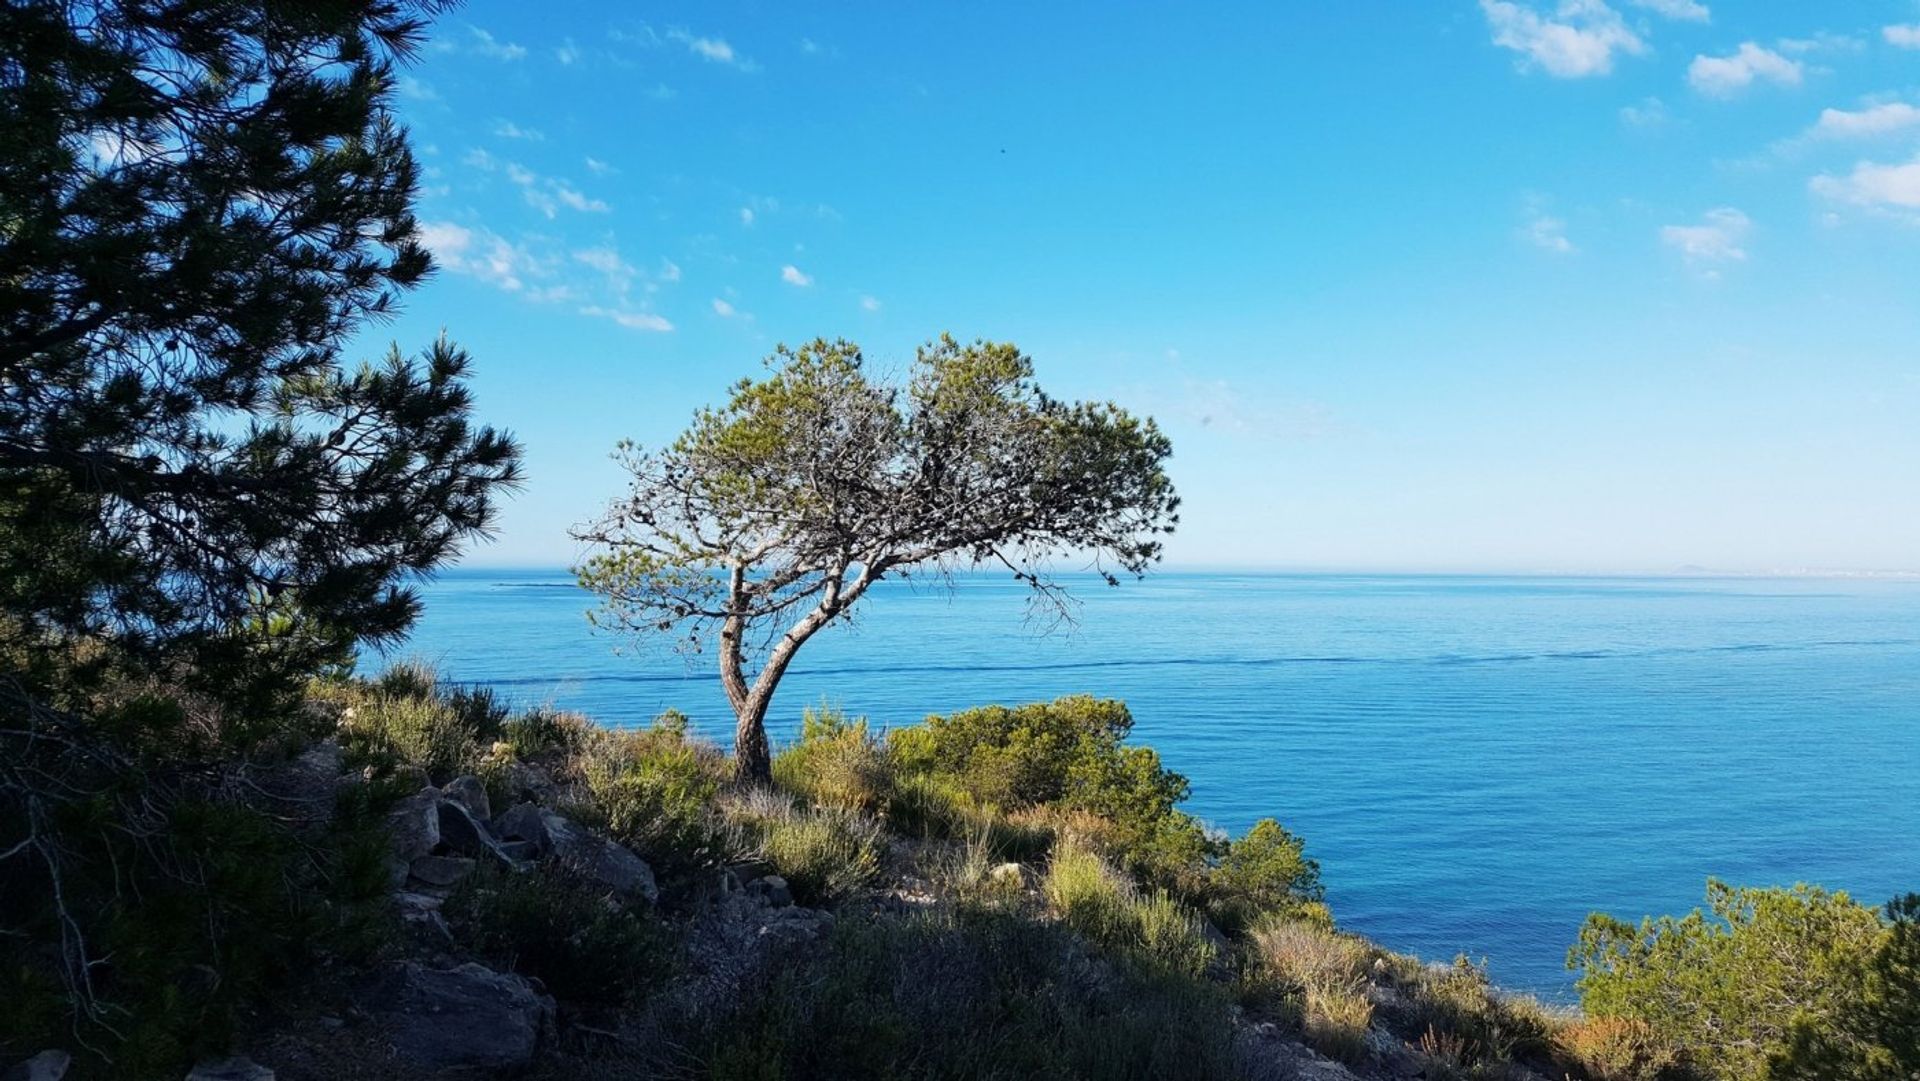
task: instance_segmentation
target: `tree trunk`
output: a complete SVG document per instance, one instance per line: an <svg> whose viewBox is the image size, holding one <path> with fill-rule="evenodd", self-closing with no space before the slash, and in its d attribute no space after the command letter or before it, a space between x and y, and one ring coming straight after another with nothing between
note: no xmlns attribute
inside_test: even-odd
<svg viewBox="0 0 1920 1081"><path fill-rule="evenodd" d="M771 694L749 694L736 709L737 720L734 747L734 776L739 782L757 784L771 784L771 756L764 721L771 699Z"/></svg>

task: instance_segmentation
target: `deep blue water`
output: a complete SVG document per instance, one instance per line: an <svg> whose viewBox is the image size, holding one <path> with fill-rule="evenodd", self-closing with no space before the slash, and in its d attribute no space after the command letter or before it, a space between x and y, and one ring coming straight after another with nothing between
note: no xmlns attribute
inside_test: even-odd
<svg viewBox="0 0 1920 1081"><path fill-rule="evenodd" d="M1497 981L1560 999L1570 994L1563 956L1586 912L1600 908L1625 917L1693 908L1709 874L1751 885L1814 881L1875 903L1920 885L1920 582L1855 580L1629 579L1313 576L1164 573L1114 589L1089 585L1077 630L1041 636L1025 624L1022 589L1003 580L967 580L952 589L883 584L852 629L823 632L798 657L770 718L776 740L793 731L802 707L826 699L887 726L970 705L1089 693L1127 700L1142 739L1194 782L1188 810L1235 832L1269 814L1305 836L1342 925L1433 960L1463 952L1488 959ZM671 705L724 741L732 724L709 657L688 659L656 646L616 656L614 639L590 633L582 614L591 602L561 572L457 571L428 586L425 618L399 654L435 661L448 678L492 685L522 704L552 703L612 724L640 724Z"/></svg>

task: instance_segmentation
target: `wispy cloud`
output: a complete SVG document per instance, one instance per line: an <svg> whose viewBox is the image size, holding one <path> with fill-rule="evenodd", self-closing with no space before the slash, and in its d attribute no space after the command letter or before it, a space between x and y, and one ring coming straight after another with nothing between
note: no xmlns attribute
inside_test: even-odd
<svg viewBox="0 0 1920 1081"><path fill-rule="evenodd" d="M469 152L463 160L468 165L487 172L501 171L511 183L520 188L526 201L550 219L556 218L561 208L590 213L605 213L611 208L602 200L588 196L563 179L541 175L516 162L500 162L484 149L476 148Z"/></svg>
<svg viewBox="0 0 1920 1081"><path fill-rule="evenodd" d="M597 305L586 305L578 309L580 314L595 317L606 318L623 327L652 332L672 332L675 328L669 320L653 312L614 308Z"/></svg>
<svg viewBox="0 0 1920 1081"><path fill-rule="evenodd" d="M1885 164L1865 161L1857 163L1849 174L1844 176L1820 175L1810 181L1810 190L1826 198L1874 209L1907 211L1920 210L1920 155L1905 163Z"/></svg>
<svg viewBox="0 0 1920 1081"><path fill-rule="evenodd" d="M509 292L525 292L531 282L549 277L553 271L552 261L535 255L529 250L483 228L472 228L449 222L424 222L420 229L421 241L434 256L439 266L449 271L474 277Z"/></svg>
<svg viewBox="0 0 1920 1081"><path fill-rule="evenodd" d="M1735 53L1721 57L1696 55L1688 69L1688 81L1697 91L1710 96L1724 98L1733 97L1757 82L1769 82L1779 85L1798 85L1802 80L1805 66L1799 61L1791 60L1777 52L1750 41L1741 44Z"/></svg>
<svg viewBox="0 0 1920 1081"><path fill-rule="evenodd" d="M1710 277L1718 277L1714 265L1747 260L1748 253L1743 245L1752 227L1751 218L1736 208L1722 207L1707 211L1699 225L1668 225L1661 228L1659 235L1662 243L1678 251L1689 264L1703 270Z"/></svg>
<svg viewBox="0 0 1920 1081"><path fill-rule="evenodd" d="M1711 12L1707 6L1694 0L1627 0L1632 6L1652 11L1664 17L1678 21L1687 21L1705 23L1711 20Z"/></svg>
<svg viewBox="0 0 1920 1081"><path fill-rule="evenodd" d="M543 141L545 137L541 131L521 127L510 120L500 119L495 122L493 130L494 135L504 138L532 141Z"/></svg>
<svg viewBox="0 0 1920 1081"><path fill-rule="evenodd" d="M1523 238L1536 247L1555 254L1568 255L1576 253L1578 249L1565 234L1565 221L1547 213L1543 204L1537 200L1530 200L1525 213L1525 219L1520 231Z"/></svg>
<svg viewBox="0 0 1920 1081"><path fill-rule="evenodd" d="M1604 0L1562 0L1549 15L1510 0L1479 0L1496 45L1520 53L1522 70L1538 68L1558 78L1579 78L1610 74L1616 52L1638 55L1646 51L1646 44Z"/></svg>
<svg viewBox="0 0 1920 1081"><path fill-rule="evenodd" d="M1618 113L1622 123L1639 128L1652 128L1661 126L1667 123L1670 117L1664 102L1659 98L1650 96L1635 104L1625 106L1619 109Z"/></svg>
<svg viewBox="0 0 1920 1081"><path fill-rule="evenodd" d="M618 172L616 168L608 163L588 155L584 160L587 170L597 176L605 176L612 175Z"/></svg>
<svg viewBox="0 0 1920 1081"><path fill-rule="evenodd" d="M741 207L738 212L740 223L744 226L750 226L754 224L756 217L754 210L750 207Z"/></svg>
<svg viewBox="0 0 1920 1081"><path fill-rule="evenodd" d="M1905 49L1920 49L1920 23L1914 24L1896 24L1883 27L1882 34L1885 41L1894 46Z"/></svg>
<svg viewBox="0 0 1920 1081"><path fill-rule="evenodd" d="M402 73L395 78L395 89L401 97L418 102L440 101L440 96L432 86L410 75Z"/></svg>
<svg viewBox="0 0 1920 1081"><path fill-rule="evenodd" d="M740 315L735 306L724 299L716 297L711 300L711 308L720 318L731 319Z"/></svg>
<svg viewBox="0 0 1920 1081"><path fill-rule="evenodd" d="M863 295L860 299L860 305L862 309L868 312L879 312L883 306L881 301L877 298L871 295Z"/></svg>
<svg viewBox="0 0 1920 1081"><path fill-rule="evenodd" d="M1824 109L1815 125L1807 132L1810 137L1832 139L1852 139L1873 137L1905 131L1920 126L1920 108L1905 102L1885 102L1867 106L1858 110Z"/></svg>
<svg viewBox="0 0 1920 1081"><path fill-rule="evenodd" d="M749 73L759 68L755 62L741 55L724 39L713 37L698 36L684 29L676 28L667 31L665 37L669 40L683 45L693 54L711 62L733 67Z"/></svg>
<svg viewBox="0 0 1920 1081"><path fill-rule="evenodd" d="M786 283L798 287L804 288L813 285L813 278L792 264L782 266L781 275L781 280Z"/></svg>
<svg viewBox="0 0 1920 1081"><path fill-rule="evenodd" d="M562 45L558 46L553 50L555 58L562 65L571 65L575 63L581 58L582 54L579 48L571 37L565 38Z"/></svg>
<svg viewBox="0 0 1920 1081"><path fill-rule="evenodd" d="M478 55L504 61L517 61L522 59L528 54L526 48L518 44L499 40L492 33L478 26L467 24L472 37L471 51Z"/></svg>

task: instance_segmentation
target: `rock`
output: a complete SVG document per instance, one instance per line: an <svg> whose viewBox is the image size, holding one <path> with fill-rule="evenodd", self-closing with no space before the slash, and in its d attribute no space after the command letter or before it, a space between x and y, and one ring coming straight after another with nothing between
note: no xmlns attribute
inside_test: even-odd
<svg viewBox="0 0 1920 1081"><path fill-rule="evenodd" d="M186 1081L274 1081L274 1071L259 1065L242 1056L235 1056L224 1060L202 1062L194 1067L186 1077Z"/></svg>
<svg viewBox="0 0 1920 1081"><path fill-rule="evenodd" d="M410 864L413 859L430 854L441 842L440 819L438 810L439 793L431 787L424 787L413 795L401 800L389 813L388 820L393 856L403 864Z"/></svg>
<svg viewBox="0 0 1920 1081"><path fill-rule="evenodd" d="M521 802L501 814L495 825L496 834L504 838L515 838L533 845L539 851L544 851L550 844L549 834L539 807L531 802Z"/></svg>
<svg viewBox="0 0 1920 1081"><path fill-rule="evenodd" d="M517 799L543 803L553 803L560 794L559 788L543 768L523 761L515 760L505 764L500 781L505 791Z"/></svg>
<svg viewBox="0 0 1920 1081"><path fill-rule="evenodd" d="M530 1062L555 1011L552 999L537 993L525 979L470 963L446 970L432 969L411 961L390 968L363 996L363 1004L375 1022L386 1031L400 1057L421 1074L454 1069L508 1071L523 1068Z"/></svg>
<svg viewBox="0 0 1920 1081"><path fill-rule="evenodd" d="M513 861L524 862L530 862L537 859L541 853L540 847L531 841L514 840L498 842L500 851Z"/></svg>
<svg viewBox="0 0 1920 1081"><path fill-rule="evenodd" d="M0 1077L7 1081L60 1081L65 1075L71 1063L71 1055L63 1050L47 1049L17 1064Z"/></svg>
<svg viewBox="0 0 1920 1081"><path fill-rule="evenodd" d="M470 858L427 855L417 858L410 864L411 876L432 886L446 887L454 885L474 870L475 861Z"/></svg>
<svg viewBox="0 0 1920 1081"><path fill-rule="evenodd" d="M448 783L442 790L443 797L462 806L476 822L484 822L492 817L488 795L484 784L473 776L462 776Z"/></svg>
<svg viewBox="0 0 1920 1081"><path fill-rule="evenodd" d="M577 824L554 812L543 812L542 818L548 832L553 856L573 872L606 888L622 899L642 899L651 904L657 902L658 890L652 870L645 861L618 843L596 836Z"/></svg>
<svg viewBox="0 0 1920 1081"><path fill-rule="evenodd" d="M441 907L443 899L432 894L410 891L401 891L393 894L393 902L404 918L420 912L436 911Z"/></svg>
<svg viewBox="0 0 1920 1081"><path fill-rule="evenodd" d="M1029 889L1035 884L1033 871L1021 863L1015 862L1006 862L992 867L987 873L987 879L990 883L1005 885L1012 888Z"/></svg>
<svg viewBox="0 0 1920 1081"><path fill-rule="evenodd" d="M509 866L518 866L501 848L484 825L473 817L463 804L446 800L438 805L438 822L441 840L449 849L467 856L495 859Z"/></svg>
<svg viewBox="0 0 1920 1081"><path fill-rule="evenodd" d="M793 904L793 897L789 886L785 879L777 875L767 875L756 880L748 885L749 891L762 898L772 907L786 907Z"/></svg>
<svg viewBox="0 0 1920 1081"><path fill-rule="evenodd" d="M297 830L310 831L325 827L334 814L343 764L343 751L336 741L329 739L314 745L291 760L262 769L254 779L252 801L262 810L287 822Z"/></svg>

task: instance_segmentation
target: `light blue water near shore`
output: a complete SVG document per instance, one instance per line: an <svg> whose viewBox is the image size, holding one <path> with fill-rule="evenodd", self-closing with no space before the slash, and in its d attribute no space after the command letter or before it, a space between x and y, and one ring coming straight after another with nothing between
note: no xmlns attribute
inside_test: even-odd
<svg viewBox="0 0 1920 1081"><path fill-rule="evenodd" d="M1875 903L1920 885L1920 582L1847 580L1365 577L1163 573L1116 589L1088 585L1077 631L1038 637L1023 622L1022 590L1004 580L968 580L953 589L882 585L854 629L825 632L799 655L770 718L777 741L793 732L802 707L827 698L884 726L979 703L1028 701L1081 692L1126 699L1143 739L1194 782L1188 810L1237 832L1267 814L1307 837L1341 924L1421 957L1484 956L1498 981L1560 999L1571 994L1563 957L1584 915L1597 907L1625 916L1692 909L1709 874L1748 884L1818 882ZM723 740L732 723L709 658L689 660L657 648L621 657L584 623L590 600L561 572L455 571L426 588L426 617L399 654L432 660L452 679L492 685L521 704L554 703L611 724L640 724L671 705Z"/></svg>

